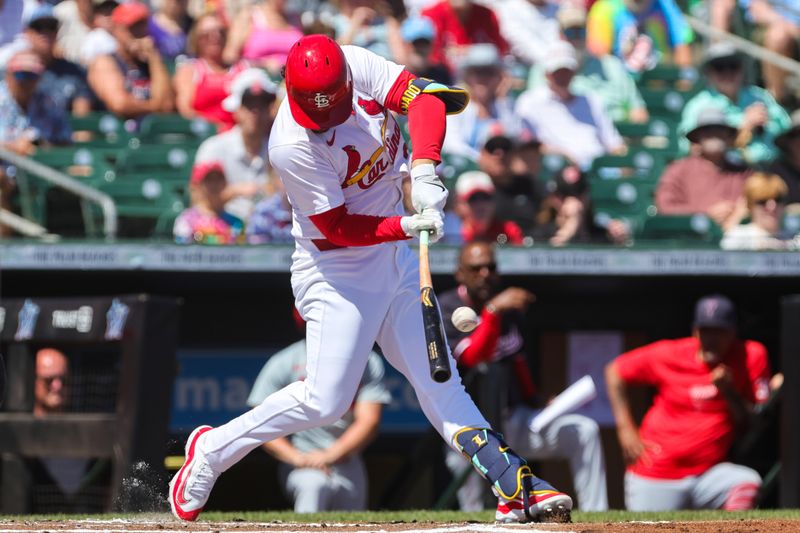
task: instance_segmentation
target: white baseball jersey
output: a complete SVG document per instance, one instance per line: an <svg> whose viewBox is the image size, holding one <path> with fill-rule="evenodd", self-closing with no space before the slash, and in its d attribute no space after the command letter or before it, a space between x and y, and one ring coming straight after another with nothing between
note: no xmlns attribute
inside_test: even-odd
<svg viewBox="0 0 800 533"><path fill-rule="evenodd" d="M345 204L348 213L378 216L403 215L401 181L408 172L408 152L398 123L384 105L388 93L404 68L362 48L351 46L341 46L354 79L353 112L345 123L322 133L315 133L297 124L291 114L287 99L282 102L270 134L269 149L270 160L284 184L293 212L293 235L297 242L297 255L315 255L319 252L311 240L325 238L308 218Z"/></svg>

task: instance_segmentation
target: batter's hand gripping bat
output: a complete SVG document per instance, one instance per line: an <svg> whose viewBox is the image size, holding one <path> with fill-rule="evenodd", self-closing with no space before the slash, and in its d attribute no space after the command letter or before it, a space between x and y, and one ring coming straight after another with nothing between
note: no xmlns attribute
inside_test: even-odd
<svg viewBox="0 0 800 533"><path fill-rule="evenodd" d="M431 377L435 382L442 383L447 381L451 376L451 372L441 315L437 300L433 291L429 260L429 231L421 231L420 236L420 245L419 249L420 257L420 287L423 323L425 333L426 345Z"/></svg>

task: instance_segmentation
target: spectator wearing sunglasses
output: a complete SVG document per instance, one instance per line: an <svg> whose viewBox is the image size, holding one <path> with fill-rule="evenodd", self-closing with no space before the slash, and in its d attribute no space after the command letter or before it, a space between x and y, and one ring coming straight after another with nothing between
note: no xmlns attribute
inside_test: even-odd
<svg viewBox="0 0 800 533"><path fill-rule="evenodd" d="M24 156L33 154L38 144L68 144L71 140L71 130L67 115L64 110L56 106L52 98L38 87L44 68L41 58L32 51L21 51L12 56L6 67L5 78L0 81L0 146ZM9 209L9 195L15 188L13 179L8 170L8 166L0 161L0 207ZM10 235L9 229L0 224L0 236Z"/></svg>
<svg viewBox="0 0 800 533"><path fill-rule="evenodd" d="M40 90L49 94L57 106L69 113L80 115L90 112L92 105L92 95L86 80L86 72L78 65L56 55L56 38L60 28L60 24L51 5L46 3L39 5L32 10L26 21L24 30L13 43L0 49L0 64L5 64L9 57L18 51L31 50L39 56L45 67L39 85Z"/></svg>
<svg viewBox="0 0 800 533"><path fill-rule="evenodd" d="M234 79L250 65L247 61L241 60L233 64L227 64L222 57L227 40L227 30L221 17L217 13L211 12L199 16L189 34L188 51L194 58L179 65L173 80L176 97L176 106L179 113L188 119L200 117L217 125L220 131L227 131L235 125L234 114L222 108L222 102L230 93L230 87Z"/></svg>
<svg viewBox="0 0 800 533"><path fill-rule="evenodd" d="M460 233L464 243L479 241L501 244L510 244L519 245L523 243L523 233L520 227L515 223L507 220L503 220L497 216L496 190L491 178L485 173L481 171L470 171L464 173L457 179L455 187L456 197L455 210L461 221Z"/></svg>
<svg viewBox="0 0 800 533"><path fill-rule="evenodd" d="M759 250L797 248L792 240L793 234L782 230L782 222L788 189L785 183L778 175L761 172L756 172L746 180L743 194L747 204L750 219L749 223L736 225L725 232L721 245L722 249L735 250Z"/></svg>
<svg viewBox="0 0 800 533"><path fill-rule="evenodd" d="M738 129L736 145L741 148L746 161L751 164L769 161L778 154L774 143L775 137L788 127L790 122L787 112L778 104L770 93L760 87L745 84L745 66L744 59L732 45L723 41L710 46L705 55L703 64L708 86L685 104L678 132L684 136L695 127L699 111L709 107L714 107L722 110L730 124ZM688 152L688 143L684 142L683 149Z"/></svg>

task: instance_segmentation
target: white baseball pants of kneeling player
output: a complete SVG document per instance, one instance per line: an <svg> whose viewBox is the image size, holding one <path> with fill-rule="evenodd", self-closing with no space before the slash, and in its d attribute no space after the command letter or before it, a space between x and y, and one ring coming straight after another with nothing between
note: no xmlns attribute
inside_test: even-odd
<svg viewBox="0 0 800 533"><path fill-rule="evenodd" d="M488 424L464 389L451 355L452 377L445 383L436 383L430 377L419 297L418 257L406 244L397 242L365 247L332 250L311 255L297 254L292 270L292 284L298 310L307 323L307 376L305 381L293 383L269 396L258 406L231 421L208 432L202 442L202 448L211 467L218 472L224 472L261 443L306 429L335 422L346 412L353 400L373 344L378 343L387 361L405 376L413 387L425 416L450 446L453 434L464 427L489 428Z"/></svg>

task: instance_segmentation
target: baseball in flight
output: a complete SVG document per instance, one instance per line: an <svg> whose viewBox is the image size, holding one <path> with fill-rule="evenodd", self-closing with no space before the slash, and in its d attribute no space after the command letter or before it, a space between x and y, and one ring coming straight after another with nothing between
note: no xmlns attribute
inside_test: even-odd
<svg viewBox="0 0 800 533"><path fill-rule="evenodd" d="M453 324L459 331L466 332L470 332L478 326L479 319L475 311L469 307L463 306L456 309L453 313L451 319Z"/></svg>

